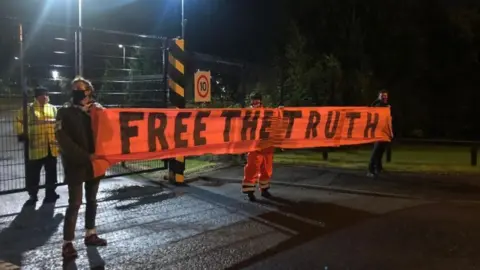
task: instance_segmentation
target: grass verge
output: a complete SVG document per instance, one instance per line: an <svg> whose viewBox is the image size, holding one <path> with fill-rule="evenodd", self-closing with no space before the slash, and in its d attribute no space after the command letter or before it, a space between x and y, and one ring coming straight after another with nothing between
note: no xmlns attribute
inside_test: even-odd
<svg viewBox="0 0 480 270"><path fill-rule="evenodd" d="M386 163L384 158L384 168L389 171L444 174L480 174L480 166L470 166L470 149L466 147L432 146L421 146L395 145L392 149L392 159L390 163ZM294 165L308 165L341 168L366 170L369 162L371 151L371 147L362 146L357 148L341 148L329 153L328 160L323 160L322 152L311 150L289 150L275 154L275 163Z"/></svg>
<svg viewBox="0 0 480 270"><path fill-rule="evenodd" d="M394 145L392 149L392 161L388 163L384 161L384 166L386 170L393 172L420 173L455 175L459 174L468 175L480 175L480 166L470 166L470 149L466 147L434 146L398 145ZM369 162L371 151L371 146L362 146L358 147L339 148L329 152L328 160L323 160L322 152L309 149L289 150L275 153L274 160L275 164L317 166L321 167L345 169L366 170ZM203 172L218 168L225 165L225 163L214 161L214 159L194 157L191 157L186 159L186 166L185 175L188 177ZM137 161L128 166L139 166L146 169L163 166L162 161L154 160L152 161ZM156 176L164 174L168 172L165 170L154 173Z"/></svg>

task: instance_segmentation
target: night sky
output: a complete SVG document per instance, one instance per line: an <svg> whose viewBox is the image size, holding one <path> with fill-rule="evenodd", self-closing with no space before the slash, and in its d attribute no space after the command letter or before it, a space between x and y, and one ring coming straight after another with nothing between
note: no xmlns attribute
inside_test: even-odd
<svg viewBox="0 0 480 270"><path fill-rule="evenodd" d="M278 28L281 18L279 14L282 1L264 0L185 0L185 16L188 21L186 31L186 49L227 57L261 61L266 58L272 43L275 43L278 38ZM83 14L84 27L93 27L172 37L181 35L181 0L83 0L84 5ZM75 25L77 21L77 10L78 0L2 0L0 4L0 16L18 17L30 20L36 20L44 14L45 21Z"/></svg>
<svg viewBox="0 0 480 270"><path fill-rule="evenodd" d="M400 116L395 128L407 136L445 137L466 139L477 138L480 133L477 117L480 113L479 101L480 69L480 2L476 0L205 0L185 0L187 25L186 32L186 50L248 63L250 77L246 79L236 70L230 78L220 67L215 71L231 81L231 99L237 102L244 93L236 86L242 79L251 91L260 82L265 95L269 95L279 103L278 84L282 85L282 99L287 100L294 106L327 105L369 105L379 89L389 89L393 111ZM118 30L173 38L181 35L181 0L84 0L84 27ZM78 0L0 0L0 17L10 16L35 21L45 21L76 26ZM97 52L84 52L85 66L89 70L97 69L100 74L108 69L103 67L112 61L118 68L122 63L122 55L117 45L124 44L148 46L147 42L141 43L122 41L119 36L109 37L103 35L99 37L84 37L84 48L95 48ZM2 19L0 26L0 70L7 68L7 74L14 74L15 56L19 51L19 44L15 39L15 25L7 32ZM49 50L52 55L58 50L74 50L71 43L60 49L32 37L30 51L27 44L25 62L32 74L36 63L50 64L60 62L43 52ZM73 40L72 32L63 27L45 28L43 41L55 40L57 31L64 31L57 36L67 36L66 41ZM88 59L100 59L96 53L113 60L87 63ZM148 58L158 62L161 57L150 53ZM130 48L126 54L130 56L135 51ZM448 119L436 123L431 119ZM37 61L33 56L46 59ZM147 49L141 57L147 57ZM68 52L65 57L75 54ZM158 49L162 46L151 45Z"/></svg>

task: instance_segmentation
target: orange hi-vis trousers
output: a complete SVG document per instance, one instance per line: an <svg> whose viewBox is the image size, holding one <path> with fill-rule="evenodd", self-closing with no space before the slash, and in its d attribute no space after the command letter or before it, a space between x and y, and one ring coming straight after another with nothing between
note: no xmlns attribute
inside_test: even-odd
<svg viewBox="0 0 480 270"><path fill-rule="evenodd" d="M244 193L251 192L255 191L256 182L259 181L260 190L267 190L270 186L270 180L272 175L273 167L273 158L274 148L268 148L261 150L248 153L247 162L244 169L244 178L242 184L242 192Z"/></svg>

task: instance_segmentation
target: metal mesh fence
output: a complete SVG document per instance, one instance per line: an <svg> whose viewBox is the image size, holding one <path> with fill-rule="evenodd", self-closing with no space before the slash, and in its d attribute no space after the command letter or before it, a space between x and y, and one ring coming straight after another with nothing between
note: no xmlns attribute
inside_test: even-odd
<svg viewBox="0 0 480 270"><path fill-rule="evenodd" d="M0 169L0 191L16 189L24 186L25 174L25 168L23 144L19 143L16 135L14 131L14 124L15 116L22 105L22 97L10 92L16 88L10 88L6 81L2 81L3 85L7 84L7 87L3 87L0 97Z"/></svg>
<svg viewBox="0 0 480 270"><path fill-rule="evenodd" d="M166 40L162 38L142 35L125 34L113 31L97 30L82 30L83 48L83 72L85 77L89 78L96 87L98 101L106 107L114 107L161 108L167 106L167 90L165 53L166 45ZM107 177L129 174L133 172L143 172L166 168L163 160L148 161L148 166L145 166L145 162L139 161L124 162L117 166L112 167L107 173Z"/></svg>
<svg viewBox="0 0 480 270"><path fill-rule="evenodd" d="M55 113L47 108L41 109L36 104L32 89L42 86L49 90L49 103L57 108L70 100L70 82L77 74L81 73L94 84L98 101L106 107L148 107L155 108L166 107L167 96L165 76L165 38L139 35L96 29L82 29L82 40L79 39L78 29L62 25L44 24L31 24L8 19L1 19L0 28L12 54L8 68L1 71L0 84L0 193L25 189L25 181L26 163L30 165L28 171L32 169L32 160L43 158L50 152L55 155L56 147L54 140L54 123ZM161 160L149 162L148 168L141 162L129 162L114 166L107 172L107 177L163 169L166 164ZM59 158L57 164L57 182L63 182L63 169ZM42 169L41 185L45 184L45 174ZM28 140L20 141L22 133ZM25 125L29 127L27 132L23 129ZM82 50L78 49L81 40Z"/></svg>
<svg viewBox="0 0 480 270"><path fill-rule="evenodd" d="M22 112L23 103L24 99L20 82L20 78L19 31L19 25L12 21L6 20L0 21L0 30L2 34L2 50L8 53L8 58L2 59L2 63L6 63L1 70L0 85L0 179L0 192L25 188L25 175L26 171L25 164L25 151L24 144L18 141L17 133L15 127L17 118Z"/></svg>

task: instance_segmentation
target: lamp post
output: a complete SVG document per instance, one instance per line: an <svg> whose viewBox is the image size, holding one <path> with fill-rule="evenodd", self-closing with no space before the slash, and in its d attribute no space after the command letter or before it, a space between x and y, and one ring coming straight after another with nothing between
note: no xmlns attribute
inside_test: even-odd
<svg viewBox="0 0 480 270"><path fill-rule="evenodd" d="M124 46L121 44L120 44L117 46L123 50L123 68L125 68L126 64L126 50L125 46Z"/></svg>
<svg viewBox="0 0 480 270"><path fill-rule="evenodd" d="M83 5L82 1L84 0L78 0L78 67L79 75L82 76L83 76L83 50L82 31L82 9Z"/></svg>
<svg viewBox="0 0 480 270"><path fill-rule="evenodd" d="M185 9L185 5L184 1L186 0L181 0L181 29L182 31L181 35L182 39L185 39L185 29L186 25L185 12L184 14Z"/></svg>

